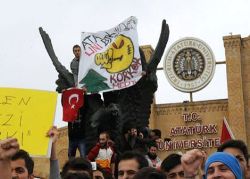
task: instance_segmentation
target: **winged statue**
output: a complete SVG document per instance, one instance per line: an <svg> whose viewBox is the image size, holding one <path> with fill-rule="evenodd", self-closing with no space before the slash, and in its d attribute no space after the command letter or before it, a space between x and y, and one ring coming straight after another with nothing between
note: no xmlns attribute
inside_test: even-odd
<svg viewBox="0 0 250 179"><path fill-rule="evenodd" d="M169 36L169 28L164 19L162 23L161 33L156 47L148 62L147 63L142 49L139 48L142 66L144 73L139 81L133 86L123 89L103 93L103 101L100 95L84 95L89 99L87 99L83 110L80 111L86 121L85 124L85 131L87 152L95 143L98 138L98 133L101 131L109 131L111 135L111 139L115 142L118 140L127 124L131 123L135 124L137 128L143 128L148 127L151 110L151 105L153 102L154 94L158 88L157 81L156 71L165 49ZM59 75L56 81L57 86L56 91L60 93L65 89L70 88L75 86L73 74L63 66L57 57L54 51L51 40L48 34L40 27L39 31L48 54L50 57L55 68ZM119 146L116 147L119 151Z"/></svg>

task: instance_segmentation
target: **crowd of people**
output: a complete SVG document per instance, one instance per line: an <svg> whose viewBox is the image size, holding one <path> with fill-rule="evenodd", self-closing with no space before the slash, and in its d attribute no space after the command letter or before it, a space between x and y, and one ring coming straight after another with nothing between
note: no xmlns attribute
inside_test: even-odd
<svg viewBox="0 0 250 179"><path fill-rule="evenodd" d="M69 139L68 154L69 159L60 171L56 150L56 146L58 138L59 132L55 126L48 131L47 136L51 138L52 142L50 161L50 172L49 179L112 179L116 178L121 179L184 179L205 178L210 179L214 178L239 179L250 179L250 168L249 164L250 160L246 144L240 140L230 140L224 143L218 148L216 152L208 156L206 152L198 149L190 150L183 154L177 153L173 153L169 155L162 161L157 155L158 142L161 142L161 131L157 129L151 130L146 128L138 130L137 126L129 124L124 125L123 133L118 145L112 140L110 131L100 131L99 136L95 145L90 150L86 150L86 145L84 131L86 123L83 117L79 115L76 121L68 123L68 135ZM11 138L0 141L0 179L31 179L35 178L33 172L34 166L34 162L27 151L20 149L17 139ZM75 56L71 63L71 70L73 74L75 83L77 83L78 68L81 51L79 44L73 47L73 52ZM79 149L80 157L76 157L76 150Z"/></svg>
<svg viewBox="0 0 250 179"><path fill-rule="evenodd" d="M95 146L90 150L86 156L82 157L70 157L61 170L59 168L59 162L56 153L56 145L59 133L56 127L52 127L47 134L52 140L52 144L50 162L50 179L111 179L115 178L122 179L164 179L205 178L210 179L214 178L239 179L250 179L249 155L246 144L240 140L230 140L224 143L218 148L216 152L208 156L204 151L197 149L190 150L183 154L177 153L173 153L169 155L162 161L157 155L157 138L153 130L150 136L153 140L149 143L145 143L148 151L144 154L136 149L124 151L121 155L117 155L115 150L113 141L111 141L107 132L100 133L99 138ZM9 138L0 141L0 179L33 179L34 162L29 153L19 148L18 139ZM133 135L142 140L142 135L137 134L134 128L130 130L129 135Z"/></svg>

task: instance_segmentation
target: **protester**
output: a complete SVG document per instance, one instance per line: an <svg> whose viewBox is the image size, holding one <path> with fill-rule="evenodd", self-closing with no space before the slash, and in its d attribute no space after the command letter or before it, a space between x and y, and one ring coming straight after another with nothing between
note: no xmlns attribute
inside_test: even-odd
<svg viewBox="0 0 250 179"><path fill-rule="evenodd" d="M93 170L93 179L113 179L115 178L114 175L113 175L105 170L97 164L96 169L97 170Z"/></svg>
<svg viewBox="0 0 250 179"><path fill-rule="evenodd" d="M161 131L158 129L153 129L152 131L151 129L150 136L151 138L156 141L160 139L161 139Z"/></svg>
<svg viewBox="0 0 250 179"><path fill-rule="evenodd" d="M49 179L59 179L61 178L60 175L59 163L57 157L56 153L56 149L57 143L56 145L59 135L59 131L58 131L56 126L52 126L54 127L51 127L49 131L47 133L47 137L50 137L52 141L51 153L50 160L50 170Z"/></svg>
<svg viewBox="0 0 250 179"><path fill-rule="evenodd" d="M88 174L84 173L71 173L67 174L64 178L65 179L91 179L91 178Z"/></svg>
<svg viewBox="0 0 250 179"><path fill-rule="evenodd" d="M99 136L99 141L90 151L87 156L87 157L90 161L94 161L104 169L112 174L114 174L115 168L115 154L113 148L110 144L109 140L110 140L109 134L106 132L102 132Z"/></svg>
<svg viewBox="0 0 250 179"><path fill-rule="evenodd" d="M86 110L82 107L80 109L76 120L72 122L68 122L68 137L69 141L68 150L68 158L72 158L76 156L76 152L78 148L81 157L85 157L86 153L85 133L85 128L86 120L84 116L81 114L85 113L84 110ZM79 65L81 53L81 49L79 45L74 45L73 48L74 58L71 62L70 67L74 77L75 86L77 86L78 79L78 75Z"/></svg>
<svg viewBox="0 0 250 179"><path fill-rule="evenodd" d="M141 168L148 167L148 162L144 156L137 152L133 151L128 151L124 153L123 153L118 164L118 179L132 179L134 176Z"/></svg>
<svg viewBox="0 0 250 179"><path fill-rule="evenodd" d="M218 147L217 151L220 152L226 152L231 154L235 156L238 160L240 164L244 175L246 179L250 179L249 163L248 158L248 150L246 145L243 141L239 140L234 140L232 139L227 141L220 146Z"/></svg>
<svg viewBox="0 0 250 179"><path fill-rule="evenodd" d="M225 152L217 152L209 156L205 163L204 172L204 176L202 177L209 179L216 178L237 179L242 179L242 171L239 163L237 159L232 155ZM194 149L187 152L182 156L181 160L184 171L184 177L187 178L200 178L199 174L201 173L200 168L202 165L206 156L205 156L204 152L201 151L197 149Z"/></svg>
<svg viewBox="0 0 250 179"><path fill-rule="evenodd" d="M121 152L122 153L126 151L129 151L134 150L132 151L137 151L145 155L146 155L147 151L147 149L146 145L148 141L143 139L143 137L142 133L138 133L138 131L135 124L125 124L124 126L122 138L119 142L120 142L120 144L121 148L119 149Z"/></svg>
<svg viewBox="0 0 250 179"><path fill-rule="evenodd" d="M73 53L75 57L74 58L71 62L70 67L74 77L74 81L77 87L78 77L79 65L81 53L81 47L78 45L74 45L73 48Z"/></svg>
<svg viewBox="0 0 250 179"><path fill-rule="evenodd" d="M11 159L11 164L12 176L13 178L26 179L33 179L34 177L33 175L34 163L33 159L30 157L29 153L23 150L19 150ZM56 156L56 142L58 138L59 133L56 127L54 126L48 131L47 136L50 137L51 137L52 141L51 156L50 160L50 164L51 166L55 165L56 170L53 170L52 168L51 173L53 174L51 178L55 179L60 178L59 169L59 165Z"/></svg>
<svg viewBox="0 0 250 179"><path fill-rule="evenodd" d="M84 173L86 174L92 179L92 166L90 162L86 159L82 158L72 158L65 163L63 167L61 175L60 176L59 169L59 165L56 153L56 147L59 133L56 127L53 127L47 132L47 136L52 138L52 145L50 161L50 174L49 178L52 179L64 179L68 177L77 176L73 174L76 173Z"/></svg>
<svg viewBox="0 0 250 179"><path fill-rule="evenodd" d="M17 140L18 139L11 138L7 138L9 139L0 140L0 179L10 179L12 178L11 167L11 159L19 150L19 144Z"/></svg>
<svg viewBox="0 0 250 179"><path fill-rule="evenodd" d="M184 179L184 172L183 168L181 164L181 158L182 156L178 154L173 153L173 154L168 155L163 161L160 168L166 175L168 179Z"/></svg>
<svg viewBox="0 0 250 179"><path fill-rule="evenodd" d="M70 173L85 173L92 179L92 166L90 162L86 159L78 157L77 158L73 158L69 160L64 164L61 175L62 179L63 179Z"/></svg>
<svg viewBox="0 0 250 179"><path fill-rule="evenodd" d="M0 142L0 179L8 179L12 178L27 179L33 179L34 177L33 175L34 163L33 159L30 157L29 153L24 150L19 150L19 145L17 139L9 138L8 139L2 140ZM57 127L52 127L48 133L49 135L52 139L52 148L51 155L52 153L51 161L56 158L56 153L54 144L58 137L58 132L56 128ZM58 162L57 160L58 169L57 170L59 176L59 167ZM55 177L57 178L52 178L55 179L60 177Z"/></svg>
<svg viewBox="0 0 250 179"><path fill-rule="evenodd" d="M33 159L30 157L29 153L24 150L19 150L13 157L12 155L11 162L12 178L27 179L33 179L33 175L34 163Z"/></svg>
<svg viewBox="0 0 250 179"><path fill-rule="evenodd" d="M166 175L162 172L157 170L157 169L150 167L146 167L144 168L143 168L137 172L133 178L134 179L166 179Z"/></svg>
<svg viewBox="0 0 250 179"><path fill-rule="evenodd" d="M148 152L146 156L145 154L146 159L148 160L149 166L155 168L159 168L161 164L162 161L161 160L157 155L157 145L154 143L150 144L149 143Z"/></svg>
<svg viewBox="0 0 250 179"><path fill-rule="evenodd" d="M242 176L242 171L239 163L237 159L232 155L225 152L217 152L208 157L208 158L205 164L205 175L207 179L217 178L234 179L242 179L243 175Z"/></svg>

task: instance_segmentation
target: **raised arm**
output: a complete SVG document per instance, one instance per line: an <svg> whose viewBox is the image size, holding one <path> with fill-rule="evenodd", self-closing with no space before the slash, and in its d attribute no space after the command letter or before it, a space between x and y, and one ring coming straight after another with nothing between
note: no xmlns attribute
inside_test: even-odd
<svg viewBox="0 0 250 179"><path fill-rule="evenodd" d="M0 143L0 179L10 179L12 178L11 173L11 166L10 164L12 156L13 156L17 153L19 149L19 145L17 139L11 138L7 138L9 139L1 140Z"/></svg>
<svg viewBox="0 0 250 179"><path fill-rule="evenodd" d="M56 151L56 145L58 138L59 134L59 130L58 132L57 127L53 126L47 133L47 136L51 138L52 142L51 154L50 159L50 174L49 179L59 179L61 178L60 175L59 163L57 158Z"/></svg>

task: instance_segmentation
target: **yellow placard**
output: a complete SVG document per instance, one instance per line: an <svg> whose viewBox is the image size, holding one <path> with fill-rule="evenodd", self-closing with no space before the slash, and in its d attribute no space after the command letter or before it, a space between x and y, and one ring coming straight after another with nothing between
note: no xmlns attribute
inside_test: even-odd
<svg viewBox="0 0 250 179"><path fill-rule="evenodd" d="M37 90L26 89L6 88L0 88L0 140L11 137L19 139L20 148L29 152L33 156L42 156L46 157L50 154L49 139L46 135L46 133L53 124L55 114L57 98L57 93L53 92Z"/></svg>

